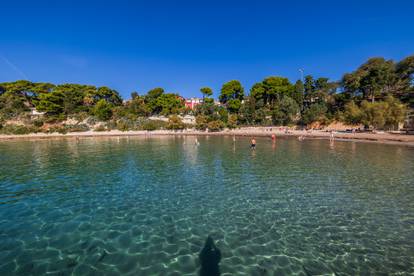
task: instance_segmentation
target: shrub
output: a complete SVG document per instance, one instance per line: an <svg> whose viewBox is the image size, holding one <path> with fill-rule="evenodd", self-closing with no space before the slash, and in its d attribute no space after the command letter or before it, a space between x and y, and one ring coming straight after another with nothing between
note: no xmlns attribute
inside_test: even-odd
<svg viewBox="0 0 414 276"><path fill-rule="evenodd" d="M66 127L62 126L53 126L48 129L48 133L55 133L66 134L68 131Z"/></svg>
<svg viewBox="0 0 414 276"><path fill-rule="evenodd" d="M49 123L54 123L63 121L67 118L66 117L62 112L62 114L54 115L49 115L45 117L44 122Z"/></svg>
<svg viewBox="0 0 414 276"><path fill-rule="evenodd" d="M156 123L150 120L146 122L145 122L142 127L143 127L143 129L148 131L152 131L157 129Z"/></svg>
<svg viewBox="0 0 414 276"><path fill-rule="evenodd" d="M112 105L103 99L101 100L99 100L93 109L93 113L99 120L104 121L105 121L109 120L112 116Z"/></svg>
<svg viewBox="0 0 414 276"><path fill-rule="evenodd" d="M224 129L225 125L222 121L218 120L213 121L209 122L207 126L208 126L208 130L212 132L220 131Z"/></svg>
<svg viewBox="0 0 414 276"><path fill-rule="evenodd" d="M77 124L75 125L65 125L64 127L66 128L67 132L82 132L90 130L89 126L85 124Z"/></svg>
<svg viewBox="0 0 414 276"><path fill-rule="evenodd" d="M36 127L42 127L44 123L43 120L39 119L33 121L33 125Z"/></svg>
<svg viewBox="0 0 414 276"><path fill-rule="evenodd" d="M104 125L100 125L98 126L93 130L97 132L106 131L106 129Z"/></svg>
<svg viewBox="0 0 414 276"><path fill-rule="evenodd" d="M200 115L196 116L196 123L195 128L198 130L205 130L207 128L208 122L208 117L204 115Z"/></svg>
<svg viewBox="0 0 414 276"><path fill-rule="evenodd" d="M6 134L22 135L25 134L35 133L39 131L39 129L35 127L26 126L22 125L15 125L11 124L13 125L4 125L0 130L1 133Z"/></svg>
<svg viewBox="0 0 414 276"><path fill-rule="evenodd" d="M117 129L117 122L112 120L110 121L108 121L105 125L105 126L107 130L112 130Z"/></svg>
<svg viewBox="0 0 414 276"><path fill-rule="evenodd" d="M361 123L362 118L363 114L360 108L357 106L353 100L345 105L345 110L343 116L344 119L346 123L351 124L357 124Z"/></svg>
<svg viewBox="0 0 414 276"><path fill-rule="evenodd" d="M122 119L118 121L116 127L118 130L123 131L133 130L135 127L135 122L132 120L126 119Z"/></svg>
<svg viewBox="0 0 414 276"><path fill-rule="evenodd" d="M98 122L97 118L96 118L92 116L90 117L88 117L86 123L87 121L87 124L91 125L95 125L97 122L98 124Z"/></svg>
<svg viewBox="0 0 414 276"><path fill-rule="evenodd" d="M72 116L76 119L76 120L80 122L81 121L83 121L89 117L87 116L89 116L87 112L82 111L82 112L77 113Z"/></svg>
<svg viewBox="0 0 414 276"><path fill-rule="evenodd" d="M230 115L228 118L227 122L227 126L230 130L231 129L237 128L237 116L235 115Z"/></svg>
<svg viewBox="0 0 414 276"><path fill-rule="evenodd" d="M176 115L171 115L173 116L170 116L169 120L166 126L167 129L174 130L180 130L185 128L186 127L185 125L180 118Z"/></svg>

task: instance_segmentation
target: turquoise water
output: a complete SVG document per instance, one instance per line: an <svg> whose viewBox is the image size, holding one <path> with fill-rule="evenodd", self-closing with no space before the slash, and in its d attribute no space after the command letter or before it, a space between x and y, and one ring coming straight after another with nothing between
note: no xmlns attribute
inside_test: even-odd
<svg viewBox="0 0 414 276"><path fill-rule="evenodd" d="M0 142L0 275L91 275L196 275L199 268L198 255L207 236L211 235L222 252L220 267L222 275L365 275L414 274L414 148L366 143L313 140L279 139L275 145L269 139L259 138L257 150L250 150L248 138L238 138L234 145L231 137L199 137L200 146L194 146L194 137L138 137L134 138L89 138Z"/></svg>

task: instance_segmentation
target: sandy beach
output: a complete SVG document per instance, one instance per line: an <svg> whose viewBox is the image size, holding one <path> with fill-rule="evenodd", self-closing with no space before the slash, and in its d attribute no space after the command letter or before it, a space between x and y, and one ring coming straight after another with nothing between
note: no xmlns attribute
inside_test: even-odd
<svg viewBox="0 0 414 276"><path fill-rule="evenodd" d="M122 136L145 136L168 135L213 135L211 136L224 135L268 137L274 134L278 137L297 137L302 136L306 139L330 139L330 132L317 130L308 131L302 130L291 130L287 133L283 130L277 127L244 127L239 129L225 130L218 132L209 132L193 130L190 129L181 131L160 130L150 131L123 131L115 130L98 132L94 131L78 132L73 132L65 134L55 133L46 134L44 133L37 133L21 135L0 135L0 140L21 139L37 139L77 137L99 137ZM334 132L334 136L335 140L344 141L358 141L373 142L387 144L396 144L401 145L414 146L414 135L382 133L356 133Z"/></svg>

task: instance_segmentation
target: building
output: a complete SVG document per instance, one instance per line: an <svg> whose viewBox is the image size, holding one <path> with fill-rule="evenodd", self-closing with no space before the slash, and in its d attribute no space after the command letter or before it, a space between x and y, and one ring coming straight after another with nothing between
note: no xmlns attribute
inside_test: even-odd
<svg viewBox="0 0 414 276"><path fill-rule="evenodd" d="M191 99L186 99L185 102L185 107L192 110L196 108L195 107L203 102L203 99L197 98L189 98Z"/></svg>

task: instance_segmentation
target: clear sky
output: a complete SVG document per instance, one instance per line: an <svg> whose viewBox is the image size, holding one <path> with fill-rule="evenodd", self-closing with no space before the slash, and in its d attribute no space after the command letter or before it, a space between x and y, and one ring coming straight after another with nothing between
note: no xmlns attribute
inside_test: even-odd
<svg viewBox="0 0 414 276"><path fill-rule="evenodd" d="M163 87L169 92L177 92L185 96L198 96L200 86L211 86L217 96L222 84L228 80L239 79L248 91L252 84L270 75L286 76L293 82L300 78L299 67L316 77L325 76L337 81L344 72L352 71L369 57L378 56L396 60L414 54L414 1L408 0L378 1L362 0L334 0L272 1L248 0L228 1L224 0L160 1L155 0L137 1L86 1L45 1L39 0L33 1L7 0L1 2L0 27L0 82L27 78L32 81L59 83L78 83L109 86L119 91L123 97L128 97L133 90L142 94L154 87Z"/></svg>

